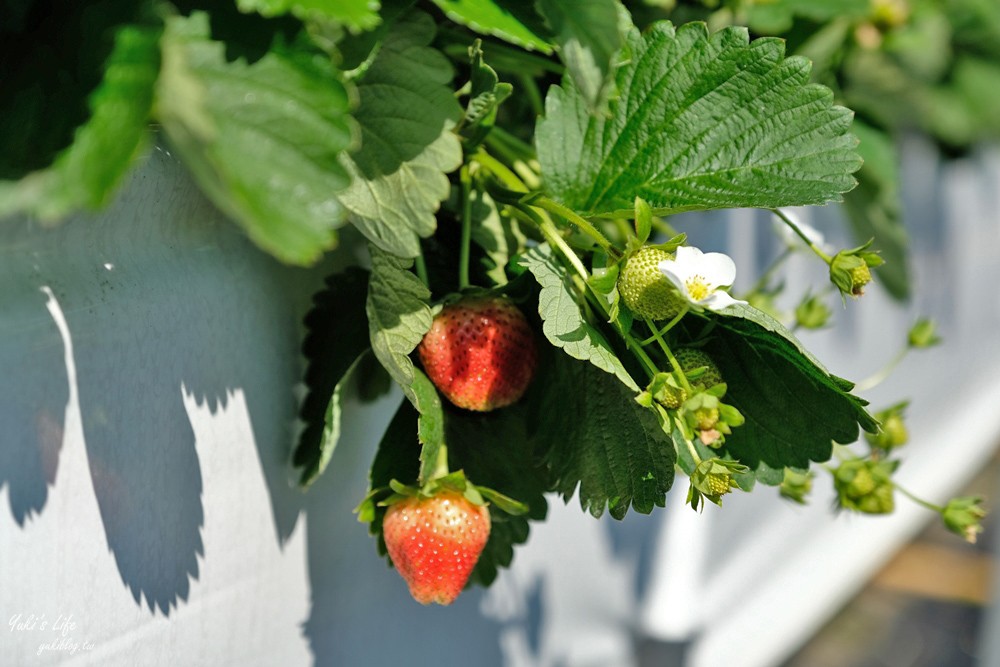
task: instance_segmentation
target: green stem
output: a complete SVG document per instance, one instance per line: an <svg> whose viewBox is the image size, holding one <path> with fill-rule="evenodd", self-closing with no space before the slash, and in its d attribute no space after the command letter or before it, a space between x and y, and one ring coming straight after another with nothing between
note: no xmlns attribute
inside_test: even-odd
<svg viewBox="0 0 1000 667"><path fill-rule="evenodd" d="M442 478L449 474L448 455L447 446L442 443L438 451L437 458L434 470L431 476L430 480L421 480L422 485L430 481Z"/></svg>
<svg viewBox="0 0 1000 667"><path fill-rule="evenodd" d="M639 345L646 346L658 338L663 336L668 332L686 315L689 310L689 306L685 305L677 315L664 327L657 332L652 336L640 342Z"/></svg>
<svg viewBox="0 0 1000 667"><path fill-rule="evenodd" d="M527 192L528 189L524 182L506 165L492 156L481 147L472 158L499 180L506 188L519 192Z"/></svg>
<svg viewBox="0 0 1000 667"><path fill-rule="evenodd" d="M537 84L530 74L522 73L518 78L530 104L533 112L537 116L544 116L545 113L543 100Z"/></svg>
<svg viewBox="0 0 1000 667"><path fill-rule="evenodd" d="M535 154L531 145L517 137L501 127L495 125L487 136L487 142L492 140L496 142L504 145L507 150L515 155L518 160L530 161L535 159Z"/></svg>
<svg viewBox="0 0 1000 667"><path fill-rule="evenodd" d="M667 357L670 362L673 369L681 381L684 388L689 394L693 391L683 371L666 342L660 334L653 322L649 318L645 318L645 321L650 330L654 332L653 338L657 341L661 349Z"/></svg>
<svg viewBox="0 0 1000 667"><path fill-rule="evenodd" d="M893 486L904 495L917 504L931 511L938 513L944 513L945 508L932 503L918 497L904 487L900 486L897 482L893 481Z"/></svg>
<svg viewBox="0 0 1000 667"><path fill-rule="evenodd" d="M793 248L786 247L765 270L751 288L748 293L752 294L764 290L769 282L771 277L781 266L793 252Z"/></svg>
<svg viewBox="0 0 1000 667"><path fill-rule="evenodd" d="M872 375L857 383L854 388L854 392L862 392L870 390L878 385L886 379L906 356L910 349L908 346L901 349L892 360L891 360L881 369Z"/></svg>
<svg viewBox="0 0 1000 667"><path fill-rule="evenodd" d="M541 179L538 174L525 160L531 158L522 158L519 153L501 141L497 141L494 137L494 133L497 128L493 128L490 133L486 138L486 142L490 149L495 151L510 164L510 168L522 181L526 189L533 190L538 190L541 186Z"/></svg>
<svg viewBox="0 0 1000 667"><path fill-rule="evenodd" d="M471 217L471 178L468 163L462 165L460 172L460 177L462 204L462 221L459 268L459 285L460 291L468 288L470 284L469 273L471 234L472 221Z"/></svg>
<svg viewBox="0 0 1000 667"><path fill-rule="evenodd" d="M696 467L704 461L700 457L695 446L694 445L692 440L685 433L683 437L688 450L692 457L695 463Z"/></svg>
<svg viewBox="0 0 1000 667"><path fill-rule="evenodd" d="M415 261L415 269L418 277L426 287L429 287L429 278L425 260L422 253L416 256Z"/></svg>
<svg viewBox="0 0 1000 667"><path fill-rule="evenodd" d="M557 215L575 225L594 240L609 256L618 257L622 254L615 248L601 232L588 221L570 209L544 196L538 196L531 200L530 204Z"/></svg>
<svg viewBox="0 0 1000 667"><path fill-rule="evenodd" d="M780 209L774 208L769 210L780 219L797 234L804 243L828 265L832 264L832 258L811 241L793 221Z"/></svg>

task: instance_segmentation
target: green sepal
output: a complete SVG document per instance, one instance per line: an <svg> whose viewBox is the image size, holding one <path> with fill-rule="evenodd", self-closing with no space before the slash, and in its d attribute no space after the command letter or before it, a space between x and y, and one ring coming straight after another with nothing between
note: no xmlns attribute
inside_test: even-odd
<svg viewBox="0 0 1000 667"><path fill-rule="evenodd" d="M619 261L610 261L606 267L600 274L593 272L586 282L599 293L606 295L612 294L616 288L620 269Z"/></svg>
<svg viewBox="0 0 1000 667"><path fill-rule="evenodd" d="M490 488L481 486L475 486L479 494L494 506L510 515L517 516L528 514L529 509L528 505Z"/></svg>
<svg viewBox="0 0 1000 667"><path fill-rule="evenodd" d="M636 236L640 244L645 244L649 237L652 226L652 210L648 203L638 195L635 199L635 221L634 221Z"/></svg>

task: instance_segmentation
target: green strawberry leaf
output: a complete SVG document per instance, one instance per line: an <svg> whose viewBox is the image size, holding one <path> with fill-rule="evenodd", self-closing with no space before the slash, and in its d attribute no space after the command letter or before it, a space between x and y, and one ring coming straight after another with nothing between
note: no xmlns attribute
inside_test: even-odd
<svg viewBox="0 0 1000 667"><path fill-rule="evenodd" d="M290 12L300 19L319 17L341 23L354 32L370 30L380 24L379 11L380 4L378 0L236 0L237 7L244 13L255 11L266 17L279 16Z"/></svg>
<svg viewBox="0 0 1000 667"><path fill-rule="evenodd" d="M575 84L591 112L600 113L606 109L607 102L614 90L614 74L615 59L624 42L625 32L630 26L628 16L616 0L538 0L537 5L541 14L545 17L559 47L559 54Z"/></svg>
<svg viewBox="0 0 1000 667"><path fill-rule="evenodd" d="M307 488L323 473L339 441L342 406L345 389L361 364L369 349L365 308L368 274L358 268L351 268L327 279L327 287L314 297L314 306L305 319L308 332L302 347L308 363L305 380L308 391L299 414L305 425L293 455L294 466L303 468L299 484Z"/></svg>
<svg viewBox="0 0 1000 667"><path fill-rule="evenodd" d="M880 282L892 296L898 299L908 299L910 292L910 273L908 263L908 236L902 220L902 203L899 185L898 154L892 138L885 133L855 119L853 131L860 139L858 150L865 162L857 175L859 186L845 195L844 204L858 245L875 238L871 250L879 252L885 263L877 268L877 274Z"/></svg>
<svg viewBox="0 0 1000 667"><path fill-rule="evenodd" d="M570 357L589 362L604 372L614 375L623 384L636 394L640 390L603 334L584 317L577 302L577 295L568 272L562 268L549 246L545 244L533 248L520 257L520 264L532 273L541 287L538 310L543 322L543 333L553 345L564 350Z"/></svg>
<svg viewBox="0 0 1000 667"><path fill-rule="evenodd" d="M411 388L415 398L414 406L418 409L418 439L421 444L419 480L422 485L432 478L438 465L441 449L445 442L444 419L441 400L433 383L420 369L414 368L414 381Z"/></svg>
<svg viewBox="0 0 1000 667"><path fill-rule="evenodd" d="M465 140L466 151L470 153L479 146L494 125L499 105L513 93L512 84L500 82L496 71L484 62L481 41L477 39L469 50L471 71L469 85L469 96L464 115L460 124L460 131Z"/></svg>
<svg viewBox="0 0 1000 667"><path fill-rule="evenodd" d="M372 272L368 287L365 311L367 316L371 346L378 359L414 405L419 403L412 386L415 380L415 368L409 356L430 328L433 319L429 304L430 291L409 269L413 261L396 257L369 244L372 263Z"/></svg>
<svg viewBox="0 0 1000 667"><path fill-rule="evenodd" d="M451 189L446 174L458 168L463 160L459 138L450 130L462 113L450 86L454 73L446 57L428 45L434 39L435 27L429 15L413 11L389 28L374 60L357 82L360 104L354 115L361 129L361 147L341 161L354 180L338 197L348 210L351 222L373 243L386 251L401 257L414 257L420 253L420 238L431 235L436 227L435 213Z"/></svg>
<svg viewBox="0 0 1000 667"><path fill-rule="evenodd" d="M521 0L432 0L451 20L463 25L481 34L491 35L526 49L550 53L552 49L541 19L529 4Z"/></svg>
<svg viewBox="0 0 1000 667"><path fill-rule="evenodd" d="M859 426L869 432L877 431L877 422L865 409L866 401L849 393L853 384L828 373L781 324L761 311L745 305L734 305L711 317L714 326L703 348L717 364L728 387L725 401L739 409L747 421L727 436L721 451L753 469L759 482L773 485L781 483L785 467L806 468L813 462L828 461L832 450L831 442L852 443L859 437Z"/></svg>
<svg viewBox="0 0 1000 667"><path fill-rule="evenodd" d="M568 500L579 487L581 507L596 517L601 515L607 507L612 517L619 519L624 517L630 506L640 513L650 513L654 506L664 506L666 494L673 482L676 455L672 441L664 431L656 413L639 405L635 400L635 392L592 365L573 360L564 355L552 355L552 362L540 378L547 383L541 403L542 418L536 438L548 446L547 458L555 490Z"/></svg>
<svg viewBox="0 0 1000 667"><path fill-rule="evenodd" d="M170 16L162 42L163 65L158 85L156 113L170 141L194 175L201 188L216 205L244 227L252 241L285 262L309 265L336 241L334 229L342 224L345 212L335 195L349 184L349 174L338 161L341 153L353 143L352 124L348 115L349 93L328 60L297 47L276 47L250 66L244 60L226 61L224 43L211 41L207 14L195 12L189 18Z"/></svg>
<svg viewBox="0 0 1000 667"><path fill-rule="evenodd" d="M159 41L162 30L160 26L125 25L115 31L113 48L105 63L103 79L89 97L90 118L76 130L72 144L60 153L48 168L33 172L16 181L0 181L0 217L19 212L27 212L47 221L59 219L81 208L96 209L107 203L135 158L149 141L148 119L152 105L155 82L159 71Z"/></svg>
<svg viewBox="0 0 1000 667"><path fill-rule="evenodd" d="M626 42L632 59L616 71L618 98L611 103L609 117L590 115L583 97L569 76L548 91L545 116L536 133L538 155L548 191L563 204L586 215L631 216L636 195L648 201L656 215L731 207L765 207L818 204L836 200L856 184L851 174L861 166L854 148L858 140L848 133L852 112L832 104L833 94L821 85L809 84L810 62L800 57L784 58L784 42L770 38L749 41L746 29L734 27L709 35L704 23L689 23L676 30L669 22L659 22L642 35L633 29Z"/></svg>
<svg viewBox="0 0 1000 667"><path fill-rule="evenodd" d="M485 273L495 285L502 286L508 283L506 267L510 259L527 240L515 220L501 217L494 200L486 193L475 189L470 193L472 221L471 240L484 251L483 261Z"/></svg>

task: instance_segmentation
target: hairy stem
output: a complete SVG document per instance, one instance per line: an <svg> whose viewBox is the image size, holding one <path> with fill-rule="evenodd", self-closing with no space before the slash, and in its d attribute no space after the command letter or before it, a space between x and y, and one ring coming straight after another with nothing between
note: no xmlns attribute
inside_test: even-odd
<svg viewBox="0 0 1000 667"><path fill-rule="evenodd" d="M645 318L645 322L653 333L653 337L657 342L664 353L667 357L672 367L676 374L680 379L684 388L689 394L692 393L692 388L683 371L672 352L653 322L649 318Z"/></svg>
<svg viewBox="0 0 1000 667"><path fill-rule="evenodd" d="M472 222L471 217L471 178L468 163L462 165L460 172L462 219L459 270L459 285L460 291L468 288L470 284L469 275L469 270Z"/></svg>
<svg viewBox="0 0 1000 667"><path fill-rule="evenodd" d="M908 353L910 348L908 346L903 348L881 369L872 375L858 382L854 387L854 391L858 392L862 392L870 390L878 385L890 376L891 374Z"/></svg>
<svg viewBox="0 0 1000 667"><path fill-rule="evenodd" d="M789 228L793 230L808 247L828 265L832 263L832 258L809 239L795 223L780 209L774 208L769 210L786 224Z"/></svg>
<svg viewBox="0 0 1000 667"><path fill-rule="evenodd" d="M544 196L532 198L530 204L557 215L578 227L583 232L589 236L606 252L613 257L619 257L621 254L608 240L601 232L588 221L570 209Z"/></svg>

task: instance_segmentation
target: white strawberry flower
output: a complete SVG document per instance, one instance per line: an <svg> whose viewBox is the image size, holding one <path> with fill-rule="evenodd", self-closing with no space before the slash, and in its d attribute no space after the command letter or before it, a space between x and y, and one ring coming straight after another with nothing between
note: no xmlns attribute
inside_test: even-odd
<svg viewBox="0 0 1000 667"><path fill-rule="evenodd" d="M731 305L747 303L733 298L723 289L731 286L735 278L736 267L732 259L723 253L703 253L698 247L682 246L676 249L675 259L661 261L657 267L673 284L684 298L697 308L706 308L713 311L719 311Z"/></svg>

